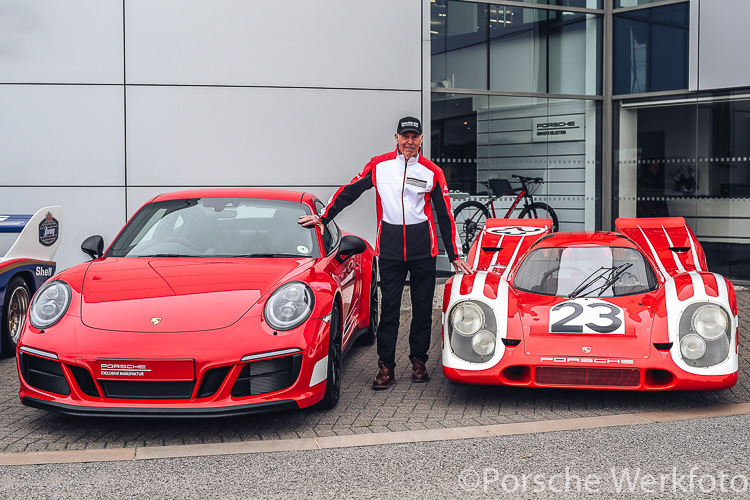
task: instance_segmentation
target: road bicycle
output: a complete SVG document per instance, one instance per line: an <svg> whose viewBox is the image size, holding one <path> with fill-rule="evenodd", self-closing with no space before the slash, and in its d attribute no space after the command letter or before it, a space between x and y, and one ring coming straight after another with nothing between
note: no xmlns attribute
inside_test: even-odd
<svg viewBox="0 0 750 500"><path fill-rule="evenodd" d="M519 218L550 218L553 222L553 231L559 231L558 218L554 210L547 204L540 202L535 202L532 196L544 179L512 175L521 182L521 187L512 189L507 179L490 179L489 183L479 182L488 188L489 199L485 204L472 200L461 203L454 211L456 226L463 243L463 252L467 254L476 238L481 232L488 218L501 218L495 213L494 202L501 197L516 194L516 198L502 218L509 218L519 204L523 200Z"/></svg>

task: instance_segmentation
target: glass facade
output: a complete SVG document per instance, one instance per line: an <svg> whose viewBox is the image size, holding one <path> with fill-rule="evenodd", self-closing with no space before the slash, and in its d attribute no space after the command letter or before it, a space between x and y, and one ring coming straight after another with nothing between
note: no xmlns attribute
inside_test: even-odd
<svg viewBox="0 0 750 500"><path fill-rule="evenodd" d="M625 11L614 15L614 45L613 49L614 81L614 94L628 94L687 89L688 84L689 26L689 3L678 3L664 6Z"/></svg>
<svg viewBox="0 0 750 500"><path fill-rule="evenodd" d="M750 129L750 96L731 92L720 94L695 94L669 100L646 100L621 102L617 110L615 178L615 216L624 217L683 216L705 249L710 270L735 279L750 279L750 144L747 140Z"/></svg>
<svg viewBox="0 0 750 500"><path fill-rule="evenodd" d="M600 166L602 17L601 13L545 9L510 5L438 0L432 3L432 56L431 157L445 172L455 205L467 199L486 201L487 185L491 179L505 179L514 187L519 186L513 176L541 177L544 181L534 193L534 199L554 207L563 230L594 229L597 223L598 178ZM581 7L600 7L599 2L552 2L548 4ZM515 198L507 197L495 203L496 209L503 213Z"/></svg>

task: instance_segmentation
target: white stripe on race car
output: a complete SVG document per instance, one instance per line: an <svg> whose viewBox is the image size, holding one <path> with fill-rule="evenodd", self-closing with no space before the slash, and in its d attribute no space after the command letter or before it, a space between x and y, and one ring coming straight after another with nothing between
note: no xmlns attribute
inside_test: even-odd
<svg viewBox="0 0 750 500"><path fill-rule="evenodd" d="M493 256L490 264L488 268L490 270L496 265L497 259L499 255L499 250L497 250L493 252ZM502 248L502 243L505 235L503 233L500 238L496 245L496 248Z"/></svg>
<svg viewBox="0 0 750 500"><path fill-rule="evenodd" d="M703 271L700 265L699 259L698 259L695 245L695 241L693 239L689 230L688 231L688 236L690 243L692 254L694 257L694 263L697 271Z"/></svg>
<svg viewBox="0 0 750 500"><path fill-rule="evenodd" d="M483 228L480 234L479 239L477 244L477 248L475 252L474 261L472 265L472 269L475 270L477 269L480 256L481 252L482 242L485 232L486 234L486 230L487 229Z"/></svg>
<svg viewBox="0 0 750 500"><path fill-rule="evenodd" d="M641 232L645 240L649 247L662 275L665 279L669 277L669 272L668 274L656 251L650 241L641 227L637 226Z"/></svg>
<svg viewBox="0 0 750 500"><path fill-rule="evenodd" d="M525 237L525 235L520 237L519 241L517 243L513 254L507 265L506 269L503 273L502 278L503 280L507 280L509 274L512 267Z"/></svg>
<svg viewBox="0 0 750 500"><path fill-rule="evenodd" d="M670 250L672 254L675 263L679 272L685 272L685 269L680 260L677 254L674 250ZM668 233L662 224L662 229L667 239L669 247L674 247L673 243Z"/></svg>

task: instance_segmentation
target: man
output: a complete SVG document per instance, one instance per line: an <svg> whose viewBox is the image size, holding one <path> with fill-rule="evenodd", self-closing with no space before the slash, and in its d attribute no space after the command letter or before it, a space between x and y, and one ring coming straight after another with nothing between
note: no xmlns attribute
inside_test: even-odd
<svg viewBox="0 0 750 500"><path fill-rule="evenodd" d="M370 188L376 188L378 230L375 250L379 257L380 282L382 298L382 309L377 337L377 350L379 358L379 370L372 389L386 389L394 383L395 354L400 314L401 299L406 278L409 272L412 307L412 319L409 338L412 379L416 382L426 382L429 377L426 368L431 335L432 311L438 249L433 213L429 201L434 206L443 239L450 261L457 272L472 273L471 268L458 252L460 245L456 245L456 230L444 175L439 167L420 154L423 137L421 123L417 118L408 116L399 120L395 137L398 150L372 158L361 173L348 184L338 188L321 216L302 216L298 222L306 227L317 225L321 228Z"/></svg>

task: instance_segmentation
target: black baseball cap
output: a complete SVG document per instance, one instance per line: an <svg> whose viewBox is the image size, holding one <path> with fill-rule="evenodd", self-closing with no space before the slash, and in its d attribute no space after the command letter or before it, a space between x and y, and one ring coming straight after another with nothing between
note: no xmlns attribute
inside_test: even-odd
<svg viewBox="0 0 750 500"><path fill-rule="evenodd" d="M397 134L401 135L406 132L414 132L420 135L423 135L421 122L418 118L410 116L405 116L399 120L397 127Z"/></svg>

